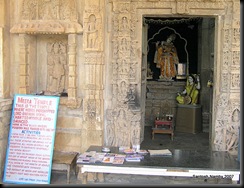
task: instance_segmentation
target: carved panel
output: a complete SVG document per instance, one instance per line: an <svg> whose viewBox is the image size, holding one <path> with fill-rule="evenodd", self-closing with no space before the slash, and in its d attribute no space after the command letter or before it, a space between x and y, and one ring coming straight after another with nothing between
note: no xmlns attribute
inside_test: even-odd
<svg viewBox="0 0 244 188"><path fill-rule="evenodd" d="M176 10L178 14L186 14L186 2L177 2L177 5Z"/></svg>
<svg viewBox="0 0 244 188"><path fill-rule="evenodd" d="M42 0L24 0L20 6L20 17L19 23L15 24L13 28L10 31L13 33L20 33L37 34L41 33L42 34L51 34L72 33L82 33L82 28L78 21L76 6L76 1L74 0L66 1L68 0L54 0L50 1Z"/></svg>
<svg viewBox="0 0 244 188"><path fill-rule="evenodd" d="M224 51L223 52L223 70L227 71L229 69L231 60L231 52L228 50Z"/></svg>
<svg viewBox="0 0 244 188"><path fill-rule="evenodd" d="M103 47L102 49L102 18L100 13L98 12L89 13L91 12L85 12L84 15L84 41L83 46L85 51L102 51Z"/></svg>
<svg viewBox="0 0 244 188"><path fill-rule="evenodd" d="M215 132L216 133L214 141L216 150L227 151L235 155L237 155L238 147L238 140L240 121L240 105L239 101L231 100L230 100L224 109L218 109L222 111L218 117L222 117L218 120L218 123L216 127Z"/></svg>
<svg viewBox="0 0 244 188"><path fill-rule="evenodd" d="M221 91L223 92L227 92L229 87L229 81L228 83L229 78L228 80L229 76L229 73L225 73L227 72L223 73L222 72L221 79Z"/></svg>
<svg viewBox="0 0 244 188"><path fill-rule="evenodd" d="M231 41L231 30L227 28L223 29L223 43L224 41L223 45L223 49L226 50L230 50L230 45L231 43L230 39Z"/></svg>
<svg viewBox="0 0 244 188"><path fill-rule="evenodd" d="M232 51L232 62L231 66L236 68L240 66L240 51L239 50L237 51Z"/></svg>
<svg viewBox="0 0 244 188"><path fill-rule="evenodd" d="M239 92L240 90L240 72L234 71L231 73L231 79L230 90L233 92Z"/></svg>
<svg viewBox="0 0 244 188"><path fill-rule="evenodd" d="M68 88L68 71L67 52L67 43L57 41L55 42L51 42L47 44L47 52L48 56L47 63L47 85L46 92L51 95L63 92L67 92Z"/></svg>

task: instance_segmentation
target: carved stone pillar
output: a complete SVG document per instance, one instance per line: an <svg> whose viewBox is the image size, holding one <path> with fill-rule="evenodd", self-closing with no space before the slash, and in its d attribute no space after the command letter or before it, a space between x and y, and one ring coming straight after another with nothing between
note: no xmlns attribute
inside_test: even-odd
<svg viewBox="0 0 244 188"><path fill-rule="evenodd" d="M69 83L68 90L69 96L68 96L71 100L71 98L75 98L77 97L77 93L76 78L77 77L76 70L77 65L76 64L76 34L69 34L68 37L68 51L69 69L69 77L68 81Z"/></svg>
<svg viewBox="0 0 244 188"><path fill-rule="evenodd" d="M28 45L27 35L25 34L19 34L19 59L20 64L19 79L19 93L22 94L27 94L30 92L29 83L29 77L28 66L29 68L28 56L29 52Z"/></svg>

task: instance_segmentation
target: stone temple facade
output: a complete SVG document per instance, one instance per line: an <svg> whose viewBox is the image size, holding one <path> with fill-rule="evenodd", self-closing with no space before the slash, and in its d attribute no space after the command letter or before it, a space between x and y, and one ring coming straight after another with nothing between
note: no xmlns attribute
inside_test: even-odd
<svg viewBox="0 0 244 188"><path fill-rule="evenodd" d="M10 123L13 98L15 94L31 94L43 91L48 95L54 95L65 91L69 96L60 97L55 142L55 150L83 152L91 145L129 146L133 144L140 144L143 140L145 121L145 116L147 76L147 62L145 58L147 53L143 20L144 16L167 17L213 17L215 21L214 58L212 113L210 132L210 143L212 150L228 151L234 154L238 152L240 117L240 1L234 0L0 0L0 175L3 171Z"/></svg>

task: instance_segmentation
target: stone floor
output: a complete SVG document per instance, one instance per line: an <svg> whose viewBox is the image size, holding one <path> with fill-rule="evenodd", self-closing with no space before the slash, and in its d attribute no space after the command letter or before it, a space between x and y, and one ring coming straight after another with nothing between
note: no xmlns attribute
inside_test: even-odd
<svg viewBox="0 0 244 188"><path fill-rule="evenodd" d="M222 185L226 184L228 185L232 184L231 180L229 179L217 179L211 178L213 179L207 178L209 179L199 178L193 178L173 177L151 176L136 175L114 174L104 174L104 182L99 182L89 181L87 185L88 186L98 186L103 185L110 186L114 185L129 186L156 186L185 185L214 185L214 184L218 185L222 184ZM51 184L54 185L67 185L66 178L66 174L62 172L53 172L52 175ZM69 185L80 186L84 186L86 185L82 185L82 181L77 179L75 175L73 174L71 176L70 183Z"/></svg>
<svg viewBox="0 0 244 188"><path fill-rule="evenodd" d="M218 179L210 178L206 179L202 178L195 178L173 177L147 176L139 175L111 174L104 174L104 182L99 182L89 181L87 185L92 186L111 186L109 185L133 186L167 186L174 185L172 186L183 185L209 185L226 184L230 185L232 183L230 179ZM141 149L162 149L166 148L171 149L179 149L202 150L204 151L209 150L209 133L198 133L194 134L190 133L175 132L173 142L170 138L170 135L166 134L155 134L153 141L151 138L151 127L147 126L145 129L144 140L141 144ZM58 185L67 185L66 180L66 174L61 172L53 172L51 178L51 184ZM70 185L77 185L82 186L82 181L77 179L73 173L71 179ZM194 163L195 161L191 161Z"/></svg>

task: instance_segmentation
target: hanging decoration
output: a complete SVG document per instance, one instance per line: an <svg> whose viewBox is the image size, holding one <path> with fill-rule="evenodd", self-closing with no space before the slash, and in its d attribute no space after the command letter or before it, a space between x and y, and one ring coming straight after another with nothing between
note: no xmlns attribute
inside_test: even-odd
<svg viewBox="0 0 244 188"><path fill-rule="evenodd" d="M190 18L171 19L166 19L166 20L151 18L144 18L144 23L149 24L159 24L163 25L174 24L189 23L193 21L196 22L197 22L202 18L196 17L192 17Z"/></svg>

